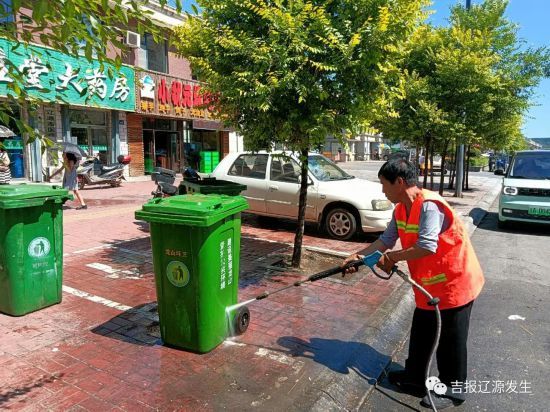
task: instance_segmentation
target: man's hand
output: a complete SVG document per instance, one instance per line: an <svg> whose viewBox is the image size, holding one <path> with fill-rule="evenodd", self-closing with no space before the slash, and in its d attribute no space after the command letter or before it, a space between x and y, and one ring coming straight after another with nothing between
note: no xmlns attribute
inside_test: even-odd
<svg viewBox="0 0 550 412"><path fill-rule="evenodd" d="M377 264L377 266L385 272L389 274L394 266L396 265L396 262L391 259L387 254L383 254Z"/></svg>
<svg viewBox="0 0 550 412"><path fill-rule="evenodd" d="M364 257L358 254L353 254L349 256L342 262L341 266L342 268L344 267L351 262L359 260L363 258ZM352 266L352 267L347 268L343 273L343 275L354 273L358 271L358 268Z"/></svg>

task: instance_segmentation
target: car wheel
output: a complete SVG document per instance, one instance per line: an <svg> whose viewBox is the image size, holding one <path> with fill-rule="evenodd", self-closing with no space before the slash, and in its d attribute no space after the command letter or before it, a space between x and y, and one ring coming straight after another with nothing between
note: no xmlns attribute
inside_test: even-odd
<svg viewBox="0 0 550 412"><path fill-rule="evenodd" d="M335 239L344 240L350 239L357 231L357 219L353 212L347 209L337 207L329 211L326 217L325 226L329 235Z"/></svg>
<svg viewBox="0 0 550 412"><path fill-rule="evenodd" d="M383 158L384 161L387 161L388 159L388 155L384 155Z"/></svg>

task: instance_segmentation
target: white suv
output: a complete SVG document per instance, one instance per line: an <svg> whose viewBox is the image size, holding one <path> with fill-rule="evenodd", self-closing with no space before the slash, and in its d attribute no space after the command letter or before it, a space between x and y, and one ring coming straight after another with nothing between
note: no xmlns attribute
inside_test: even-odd
<svg viewBox="0 0 550 412"><path fill-rule="evenodd" d="M340 240L350 239L357 231L370 232L383 232L392 218L393 206L383 193L381 184L357 178L348 174L327 158L319 154L310 153L308 158L309 170L309 181L306 214L306 221L316 222L325 227L330 236ZM247 189L241 194L248 200L250 207L249 212L260 215L296 219L298 215L300 166L297 157L291 154L276 151L255 153L249 152L229 153L210 175L220 180L227 180L246 185Z"/></svg>

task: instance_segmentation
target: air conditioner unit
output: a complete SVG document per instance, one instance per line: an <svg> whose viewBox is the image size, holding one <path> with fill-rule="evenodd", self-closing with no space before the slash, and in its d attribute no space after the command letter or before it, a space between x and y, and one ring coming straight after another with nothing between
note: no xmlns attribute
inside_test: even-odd
<svg viewBox="0 0 550 412"><path fill-rule="evenodd" d="M130 47L131 48L139 48L141 43L140 40L140 34L135 32L130 31L126 31L126 45Z"/></svg>

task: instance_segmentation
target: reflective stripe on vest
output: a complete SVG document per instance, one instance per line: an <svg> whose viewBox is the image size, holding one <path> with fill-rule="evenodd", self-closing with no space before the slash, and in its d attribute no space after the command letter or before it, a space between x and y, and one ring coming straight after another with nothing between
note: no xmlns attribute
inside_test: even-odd
<svg viewBox="0 0 550 412"><path fill-rule="evenodd" d="M449 227L443 232L439 234L437 249L434 254L407 262L412 278L426 289L431 295L440 299L439 308L444 309L462 306L476 298L480 292L484 283L483 273L471 244L467 233L460 219L453 211L446 201L436 193L424 189L415 199L408 215L406 208L403 204L397 204L394 214L399 236L403 249L411 248L418 241L420 216L422 211L422 205L425 200L430 200L440 205L449 223ZM433 310L433 307L429 306L425 297L415 289L416 304L418 308Z"/></svg>

